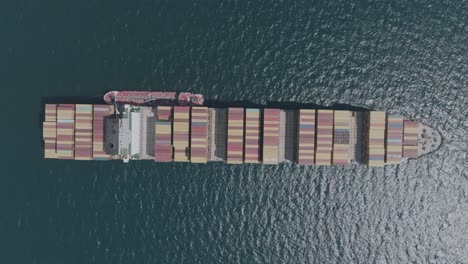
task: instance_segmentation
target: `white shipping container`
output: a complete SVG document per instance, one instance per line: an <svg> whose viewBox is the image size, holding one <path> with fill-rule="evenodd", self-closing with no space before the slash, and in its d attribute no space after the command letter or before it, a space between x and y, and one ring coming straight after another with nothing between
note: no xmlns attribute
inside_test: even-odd
<svg viewBox="0 0 468 264"><path fill-rule="evenodd" d="M131 155L139 154L140 152L140 134L141 126L140 113L136 112L132 112L131 115Z"/></svg>

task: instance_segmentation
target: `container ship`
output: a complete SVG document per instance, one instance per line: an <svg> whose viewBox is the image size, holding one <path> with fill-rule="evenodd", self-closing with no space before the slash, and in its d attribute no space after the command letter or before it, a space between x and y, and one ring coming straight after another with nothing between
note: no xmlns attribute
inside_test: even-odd
<svg viewBox="0 0 468 264"><path fill-rule="evenodd" d="M441 144L441 135L437 130L416 121L381 111L361 111L322 109L249 108L237 107L218 108L204 106L203 95L188 93L133 91L112 91L104 95L104 101L108 104L46 104L43 126L44 156L48 159L93 160L120 160L127 162L134 160L152 160L156 162L180 162L203 163L217 161L232 164L257 163L262 164L278 164L286 162L293 162L303 165L344 165L352 163L359 163L374 167L396 164L425 155L436 150Z"/></svg>

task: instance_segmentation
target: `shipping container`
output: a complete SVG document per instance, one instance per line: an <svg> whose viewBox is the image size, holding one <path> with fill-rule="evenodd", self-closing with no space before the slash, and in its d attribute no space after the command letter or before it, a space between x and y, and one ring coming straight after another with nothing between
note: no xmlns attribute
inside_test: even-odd
<svg viewBox="0 0 468 264"><path fill-rule="evenodd" d="M160 162L169 162L173 161L173 156L172 133L172 106L158 106L156 111L155 130L155 161Z"/></svg>
<svg viewBox="0 0 468 264"><path fill-rule="evenodd" d="M420 126L419 122L407 120L403 120L403 157L406 158L417 158L418 156L418 142L419 126Z"/></svg>
<svg viewBox="0 0 468 264"><path fill-rule="evenodd" d="M173 139L174 155L174 161L179 162L190 162L190 148L189 144L190 122L190 107L184 106L175 106L174 109Z"/></svg>
<svg viewBox="0 0 468 264"><path fill-rule="evenodd" d="M44 157L48 159L54 159L59 158L56 151L57 129L57 122L56 124L57 116L57 105L53 104L45 104L45 120L43 123L43 131L44 153Z"/></svg>
<svg viewBox="0 0 468 264"><path fill-rule="evenodd" d="M46 104L45 107L45 122L56 122L57 118L57 105L55 104Z"/></svg>
<svg viewBox="0 0 468 264"><path fill-rule="evenodd" d="M263 164L279 164L279 155L280 119L280 109L273 109L265 108L263 111L263 161L262 159Z"/></svg>
<svg viewBox="0 0 468 264"><path fill-rule="evenodd" d="M315 164L315 134L316 126L315 122L316 118L316 110L312 109L299 109L298 126L298 147L297 145L298 153L298 165L311 165Z"/></svg>
<svg viewBox="0 0 468 264"><path fill-rule="evenodd" d="M320 165L332 165L333 138L333 130L334 114L333 110L318 110L317 113L316 151L315 156L315 164Z"/></svg>
<svg viewBox="0 0 468 264"><path fill-rule="evenodd" d="M236 108L232 107L228 109L227 141L227 164L243 164L244 154L244 108Z"/></svg>
<svg viewBox="0 0 468 264"><path fill-rule="evenodd" d="M385 144L386 122L387 120L386 113L381 111L371 111L369 114L369 120L368 143L368 165L372 167L383 167L385 164Z"/></svg>
<svg viewBox="0 0 468 264"><path fill-rule="evenodd" d="M419 123L415 121L405 120L404 121L404 141L403 145L408 146L417 146L418 144L418 137Z"/></svg>
<svg viewBox="0 0 468 264"><path fill-rule="evenodd" d="M418 146L409 145L405 145L404 147L403 145L403 156L406 158L417 158L418 156Z"/></svg>
<svg viewBox="0 0 468 264"><path fill-rule="evenodd" d="M261 114L260 109L247 108L245 111L245 128L244 159L245 163L260 163L260 138L261 134L260 133L261 129L260 125L261 121Z"/></svg>
<svg viewBox="0 0 468 264"><path fill-rule="evenodd" d="M350 111L340 110L334 110L334 126L333 149L333 164L338 165L347 165L350 161L350 152L352 151L350 142L351 128L351 120L352 114Z"/></svg>
<svg viewBox="0 0 468 264"><path fill-rule="evenodd" d="M172 143L172 106L158 106L156 112L154 126L154 160L158 162L170 162L173 160L174 150Z"/></svg>
<svg viewBox="0 0 468 264"><path fill-rule="evenodd" d="M74 151L75 117L75 106L68 104L59 104L57 107L57 127L56 132L57 137L56 146L58 157L60 159L74 159Z"/></svg>
<svg viewBox="0 0 468 264"><path fill-rule="evenodd" d="M192 107L191 111L191 143L190 147L191 153L190 157L192 163L206 163L209 159L208 147L209 119L209 113L207 107Z"/></svg>
<svg viewBox="0 0 468 264"><path fill-rule="evenodd" d="M401 162L403 149L402 147L403 135L403 117L396 115L388 115L387 121L386 144L386 164L398 164Z"/></svg>
<svg viewBox="0 0 468 264"><path fill-rule="evenodd" d="M85 104L77 104L76 107L75 137L75 160L92 160L92 149L93 143L92 139L93 113L93 106Z"/></svg>

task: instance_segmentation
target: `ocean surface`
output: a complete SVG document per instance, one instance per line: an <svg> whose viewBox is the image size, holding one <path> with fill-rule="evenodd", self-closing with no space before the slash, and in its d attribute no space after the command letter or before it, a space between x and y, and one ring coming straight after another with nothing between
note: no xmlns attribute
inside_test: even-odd
<svg viewBox="0 0 468 264"><path fill-rule="evenodd" d="M468 263L468 1L302 1L298 0L268 1L105 1L17 0L0 3L0 88L1 94L0 263L11 264L100 263L201 263ZM423 158L383 169L354 165L343 167L303 167L292 164L277 166L207 164L158 164L151 162L91 162L43 160L41 137L41 116L44 102L51 98L65 96L100 97L106 91L113 89L183 91L202 93L208 99L228 102L247 102L260 104L298 102L324 105L345 104L386 111L422 121L440 130L445 140L440 150Z"/></svg>

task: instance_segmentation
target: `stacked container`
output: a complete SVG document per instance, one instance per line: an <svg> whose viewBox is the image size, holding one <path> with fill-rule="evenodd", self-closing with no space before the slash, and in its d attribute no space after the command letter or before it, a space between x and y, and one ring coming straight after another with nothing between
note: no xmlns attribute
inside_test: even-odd
<svg viewBox="0 0 468 264"><path fill-rule="evenodd" d="M400 164L402 157L402 150L403 128L403 117L396 115L388 115L387 124L386 148L386 164Z"/></svg>
<svg viewBox="0 0 468 264"><path fill-rule="evenodd" d="M192 107L191 122L191 143L190 147L191 153L190 157L192 163L205 163L209 160L208 147L208 122L209 120L208 115L209 115L207 107Z"/></svg>
<svg viewBox="0 0 468 264"><path fill-rule="evenodd" d="M58 158L56 151L57 130L56 125L57 127L57 106L54 104L47 104L45 107L45 122L43 122L43 137L45 150L44 155L45 158Z"/></svg>
<svg viewBox="0 0 468 264"><path fill-rule="evenodd" d="M131 136L130 151L130 155L133 157L138 156L139 159L141 155L142 137L142 115L141 111L130 111L130 130Z"/></svg>
<svg viewBox="0 0 468 264"><path fill-rule="evenodd" d="M172 106L158 106L156 111L155 132L155 161L160 162L171 162L173 159L172 133Z"/></svg>
<svg viewBox="0 0 468 264"><path fill-rule="evenodd" d="M316 110L312 109L300 109L299 112L298 137L298 165L313 165L315 162L315 120Z"/></svg>
<svg viewBox="0 0 468 264"><path fill-rule="evenodd" d="M334 114L333 110L317 110L317 131L316 154L316 161L315 159L317 165L332 165L333 136L333 128Z"/></svg>
<svg viewBox="0 0 468 264"><path fill-rule="evenodd" d="M112 159L112 156L106 153L104 149L105 137L105 117L111 115L113 111L112 107L108 105L94 105L93 108L93 160L107 160Z"/></svg>
<svg viewBox="0 0 468 264"><path fill-rule="evenodd" d="M403 157L408 158L417 158L418 156L418 137L419 123L415 121L405 120L404 121L403 152Z"/></svg>
<svg viewBox="0 0 468 264"><path fill-rule="evenodd" d="M228 119L227 142L227 164L242 164L243 160L244 148L243 150L244 142L244 108L228 108Z"/></svg>
<svg viewBox="0 0 468 264"><path fill-rule="evenodd" d="M386 118L386 113L379 111L370 111L369 126L368 151L368 165L375 167L383 167L385 164L385 140Z"/></svg>
<svg viewBox="0 0 468 264"><path fill-rule="evenodd" d="M174 106L174 119L173 134L174 156L174 161L179 162L190 162L189 155L190 154L189 147L190 117L190 107L184 106Z"/></svg>
<svg viewBox="0 0 468 264"><path fill-rule="evenodd" d="M57 108L57 147L56 147L59 160L60 159L74 159L74 144L75 114L75 106L72 104L60 104Z"/></svg>
<svg viewBox="0 0 468 264"><path fill-rule="evenodd" d="M263 134L263 164L278 164L279 160L279 140L280 128L279 130L280 122L280 109L264 109Z"/></svg>
<svg viewBox="0 0 468 264"><path fill-rule="evenodd" d="M92 137L93 129L92 131L93 123L93 106L86 104L77 104L76 107L76 114L75 137L75 160L92 160L92 153L93 145Z"/></svg>
<svg viewBox="0 0 468 264"><path fill-rule="evenodd" d="M260 113L260 109L246 109L246 113L245 136L245 157L244 159L245 163L260 163L260 117L261 119Z"/></svg>
<svg viewBox="0 0 468 264"><path fill-rule="evenodd" d="M333 164L338 165L344 165L349 163L350 141L350 129L351 111L344 111L334 110L334 128L333 151Z"/></svg>

